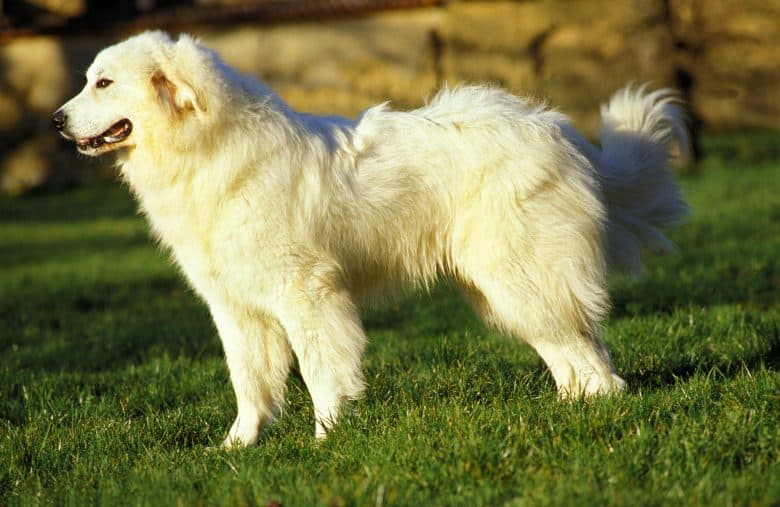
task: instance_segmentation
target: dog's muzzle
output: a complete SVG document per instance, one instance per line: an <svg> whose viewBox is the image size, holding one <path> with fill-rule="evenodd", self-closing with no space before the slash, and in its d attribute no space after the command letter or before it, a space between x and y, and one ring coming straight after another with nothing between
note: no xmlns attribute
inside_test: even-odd
<svg viewBox="0 0 780 507"><path fill-rule="evenodd" d="M133 127L132 123L127 119L122 119L97 136L85 138L80 138L73 135L66 130L68 115L61 109L52 114L51 121L62 137L70 141L74 141L79 150L97 149L106 145L110 145L118 143L126 139L132 131Z"/></svg>

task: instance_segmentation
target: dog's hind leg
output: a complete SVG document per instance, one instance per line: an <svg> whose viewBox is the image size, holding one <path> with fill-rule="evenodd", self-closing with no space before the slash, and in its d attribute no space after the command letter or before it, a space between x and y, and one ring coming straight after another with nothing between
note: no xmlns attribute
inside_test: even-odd
<svg viewBox="0 0 780 507"><path fill-rule="evenodd" d="M527 342L537 351L550 368L561 396L589 395L619 390L625 384L614 372L609 354L600 338L600 324L608 305L597 223L591 223L579 214L579 223L574 219L531 229L523 229L523 224L506 220L499 225L486 224L470 236L471 241L461 243L454 259L456 266L455 276L475 310L485 321L509 335ZM490 242L492 246L487 256L483 245Z"/></svg>
<svg viewBox="0 0 780 507"><path fill-rule="evenodd" d="M298 360L302 376L311 396L315 414L315 434L317 438L323 438L337 420L343 401L358 399L365 388L361 366L363 350L367 341L355 306L348 292L340 282L340 270L322 263L307 270L306 274L280 302L279 317L288 333L290 343Z"/></svg>
<svg viewBox="0 0 780 507"><path fill-rule="evenodd" d="M224 448L241 447L253 444L258 439L261 429L283 405L287 379L292 359L292 353L284 330L276 319L267 314L250 310L232 308L228 311L229 306L216 304L212 302L210 306L213 318L218 329L223 345L237 402L237 416L223 444Z"/></svg>
<svg viewBox="0 0 780 507"><path fill-rule="evenodd" d="M507 334L531 344L549 367L562 397L588 395L620 390L625 383L615 374L608 352L600 338L600 323L608 309L603 241L603 207L587 176L587 168L575 166L586 162L573 157L558 162L576 165L559 171L533 192L519 192L523 185L517 182L507 194L503 180L486 180L485 190L460 211L453 226L451 255L452 274L460 283L474 307L484 320ZM533 171L533 165L526 164L525 170Z"/></svg>
<svg viewBox="0 0 780 507"><path fill-rule="evenodd" d="M543 293L551 288L542 289L515 273L494 273L487 277L482 277L472 283L463 284L463 292L475 310L486 322L513 337L527 342L537 351L549 368L561 397L571 397L595 395L621 390L625 384L615 373L609 353L599 336L599 322L587 317L588 311L561 284L554 288L555 294ZM523 290L518 290L518 284L523 284Z"/></svg>

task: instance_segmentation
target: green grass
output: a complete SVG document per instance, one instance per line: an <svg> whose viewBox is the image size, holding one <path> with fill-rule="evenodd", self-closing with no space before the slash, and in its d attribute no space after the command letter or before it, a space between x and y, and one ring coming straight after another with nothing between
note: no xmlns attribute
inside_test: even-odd
<svg viewBox="0 0 780 507"><path fill-rule="evenodd" d="M684 177L683 186L695 212L688 223L673 232L681 254L651 261L644 277L636 281L612 280L613 310L604 331L618 369L630 385L625 395L589 401L559 402L541 361L529 350L482 326L446 284L425 295L365 315L370 342L365 363L369 388L323 444L313 441L313 414L302 381L291 377L288 409L269 429L259 445L237 452L209 451L225 435L234 415L234 402L217 335L205 310L153 244L126 191L117 184L84 188L65 194L0 201L0 504L281 505L777 505L780 501L780 374L780 304L780 162L773 158L780 135L706 137L704 146L711 155L702 171Z"/></svg>

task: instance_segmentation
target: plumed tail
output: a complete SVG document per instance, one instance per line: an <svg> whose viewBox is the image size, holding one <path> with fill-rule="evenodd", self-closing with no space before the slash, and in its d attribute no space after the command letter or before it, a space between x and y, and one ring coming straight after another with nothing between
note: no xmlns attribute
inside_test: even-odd
<svg viewBox="0 0 780 507"><path fill-rule="evenodd" d="M661 230L680 221L689 211L669 165L675 146L681 158L686 159L689 151L689 140L685 114L680 106L680 100L673 90L665 89L649 92L643 87L628 87L616 93L601 110L602 126L600 135L602 150L598 170L608 210L607 239L607 255L611 268L633 276L641 271L641 253L646 250L655 253L667 253L675 250L675 246Z"/></svg>

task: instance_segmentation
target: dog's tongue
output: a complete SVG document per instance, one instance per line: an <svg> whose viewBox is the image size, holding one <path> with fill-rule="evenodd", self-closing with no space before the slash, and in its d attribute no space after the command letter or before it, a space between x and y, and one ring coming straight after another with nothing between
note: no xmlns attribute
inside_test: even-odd
<svg viewBox="0 0 780 507"><path fill-rule="evenodd" d="M117 124L111 128L102 135L102 140L106 143L111 143L116 142L122 139L122 136L127 129L127 122L122 122Z"/></svg>

